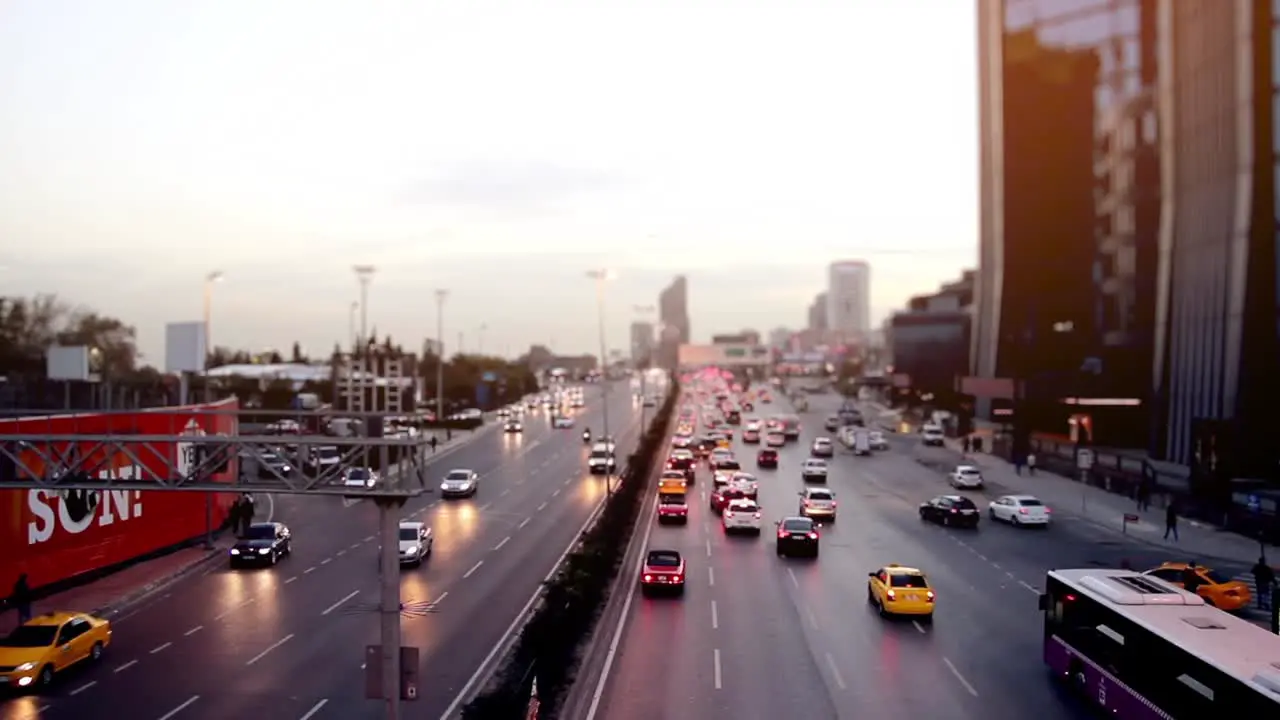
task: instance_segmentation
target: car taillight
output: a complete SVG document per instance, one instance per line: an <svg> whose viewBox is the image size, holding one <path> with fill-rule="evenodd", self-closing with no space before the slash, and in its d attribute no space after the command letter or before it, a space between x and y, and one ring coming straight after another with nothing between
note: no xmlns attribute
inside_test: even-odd
<svg viewBox="0 0 1280 720"><path fill-rule="evenodd" d="M754 514L754 518L758 520L762 518L762 513L760 512L755 512Z"/></svg>
<svg viewBox="0 0 1280 720"><path fill-rule="evenodd" d="M811 539L818 539L818 533L814 532L809 532L807 536Z"/></svg>
<svg viewBox="0 0 1280 720"><path fill-rule="evenodd" d="M1028 509L1026 508L1020 508L1019 510L1019 514L1026 515L1029 513Z"/></svg>
<svg viewBox="0 0 1280 720"><path fill-rule="evenodd" d="M926 594L926 600L929 602L933 602L935 598L934 592L930 590Z"/></svg>
<svg viewBox="0 0 1280 720"><path fill-rule="evenodd" d="M780 539L786 538L789 534L784 530L779 530L776 536Z"/></svg>
<svg viewBox="0 0 1280 720"><path fill-rule="evenodd" d="M958 512L956 508L955 510L954 508L950 510L950 513L955 514Z"/></svg>
<svg viewBox="0 0 1280 720"><path fill-rule="evenodd" d="M888 599L891 600L895 600L896 598L896 594L894 590L890 589L891 590L888 590L886 594Z"/></svg>
<svg viewBox="0 0 1280 720"><path fill-rule="evenodd" d="M645 574L643 577L644 582L648 582L652 581L652 575L650 574Z"/></svg>
<svg viewBox="0 0 1280 720"><path fill-rule="evenodd" d="M837 506L837 502L833 500L830 504L832 508L836 508Z"/></svg>
<svg viewBox="0 0 1280 720"><path fill-rule="evenodd" d="M725 510L723 514L724 518L729 519L731 519L734 515L733 511Z"/></svg>
<svg viewBox="0 0 1280 720"><path fill-rule="evenodd" d="M674 581L678 583L683 582L684 578L683 574L676 574L674 577Z"/></svg>
<svg viewBox="0 0 1280 720"><path fill-rule="evenodd" d="M1051 510L1048 506L1044 507L1044 513L1046 514L1050 514L1051 512Z"/></svg>

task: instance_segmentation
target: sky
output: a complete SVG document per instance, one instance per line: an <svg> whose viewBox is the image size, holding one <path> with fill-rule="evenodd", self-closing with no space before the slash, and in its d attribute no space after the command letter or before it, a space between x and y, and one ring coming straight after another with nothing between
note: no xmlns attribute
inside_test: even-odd
<svg viewBox="0 0 1280 720"><path fill-rule="evenodd" d="M374 265L367 306L369 325L414 348L438 332L434 289L448 288L443 327L446 346L513 356L540 342L568 354L599 349L596 290L587 272L606 268L613 276L603 295L607 346L625 349L628 329L676 273L687 275L693 340L744 328L802 327L831 260L862 258L872 263L871 317L876 321L976 264L978 223L977 78L973 3L950 0L426 0L411 2L244 0L18 0L0 8L0 295L49 293L134 324L146 361L163 366L165 324L202 319L205 275L222 271L210 302L213 344L258 350L300 344L322 354L348 339L359 288L352 266Z"/></svg>

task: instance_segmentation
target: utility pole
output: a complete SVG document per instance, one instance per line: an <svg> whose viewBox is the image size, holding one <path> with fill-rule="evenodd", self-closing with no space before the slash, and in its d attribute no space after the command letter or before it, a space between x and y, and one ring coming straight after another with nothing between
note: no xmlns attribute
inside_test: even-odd
<svg viewBox="0 0 1280 720"><path fill-rule="evenodd" d="M360 285L360 325L359 346L367 345L369 339L368 332L368 292L370 283L377 268L371 265L357 265L352 267Z"/></svg>
<svg viewBox="0 0 1280 720"><path fill-rule="evenodd" d="M599 347L600 355L600 380L602 400L602 431L607 443L609 442L609 410L608 406L609 386L607 380L607 359L605 329L605 283L612 278L612 274L605 268L588 271L587 276L595 281L597 299ZM607 497L613 494L613 469L606 464L605 484Z"/></svg>
<svg viewBox="0 0 1280 720"><path fill-rule="evenodd" d="M380 612L381 692L385 705L385 720L400 720L402 670L401 665L401 604L400 589L401 573L398 554L400 512L406 501L402 498L380 498L376 500L379 511L379 530L381 549L379 554L380 578Z"/></svg>
<svg viewBox="0 0 1280 720"><path fill-rule="evenodd" d="M357 314L360 304L358 301L351 301L349 308L349 346L350 350L354 355L358 346L357 323Z"/></svg>
<svg viewBox="0 0 1280 720"><path fill-rule="evenodd" d="M443 313L444 305L449 293L448 289L436 289L435 294L437 305L437 351L438 355L436 383L437 397L437 422L443 421L445 417L444 412L444 402L443 387L445 354L443 343Z"/></svg>

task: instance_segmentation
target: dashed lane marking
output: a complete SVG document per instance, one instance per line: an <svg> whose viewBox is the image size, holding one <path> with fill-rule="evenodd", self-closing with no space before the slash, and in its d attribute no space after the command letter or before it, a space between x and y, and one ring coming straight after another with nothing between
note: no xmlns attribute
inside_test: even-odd
<svg viewBox="0 0 1280 720"><path fill-rule="evenodd" d="M722 689L721 656L720 649L716 648L713 652L714 687L717 690Z"/></svg>
<svg viewBox="0 0 1280 720"><path fill-rule="evenodd" d="M237 611L254 602L254 598L250 598L226 610L219 615L215 616L214 620L217 621L222 619Z"/></svg>
<svg viewBox="0 0 1280 720"><path fill-rule="evenodd" d="M74 689L69 692L69 695L74 696L79 694L93 687L97 684L97 681L91 681Z"/></svg>
<svg viewBox="0 0 1280 720"><path fill-rule="evenodd" d="M157 720L170 720L181 712L195 703L200 699L200 695L193 695L191 698L179 705L162 716Z"/></svg>
<svg viewBox="0 0 1280 720"><path fill-rule="evenodd" d="M511 540L511 536L505 536L492 550L497 551L507 544Z"/></svg>
<svg viewBox="0 0 1280 720"><path fill-rule="evenodd" d="M336 557L340 557L345 555L347 551L346 549L341 549L336 552Z"/></svg>
<svg viewBox="0 0 1280 720"><path fill-rule="evenodd" d="M332 562L332 558L324 558L320 563L321 566L326 565Z"/></svg>
<svg viewBox="0 0 1280 720"><path fill-rule="evenodd" d="M548 503L544 501L537 507L537 511L541 511L545 509L547 507Z"/></svg>
<svg viewBox="0 0 1280 720"><path fill-rule="evenodd" d="M284 581L286 585L296 581L298 578L298 576L291 576Z"/></svg>
<svg viewBox="0 0 1280 720"><path fill-rule="evenodd" d="M1036 587L1032 586L1024 581L1018 580L1019 584L1023 587L1029 591L1038 595L1040 592Z"/></svg>
<svg viewBox="0 0 1280 720"><path fill-rule="evenodd" d="M305 575L313 572L317 569L316 566L311 566L304 570L303 574Z"/></svg>
<svg viewBox="0 0 1280 720"><path fill-rule="evenodd" d="M483 565L483 560L479 561L466 572L462 577L465 579L469 578L472 575Z"/></svg>
<svg viewBox="0 0 1280 720"><path fill-rule="evenodd" d="M920 622L916 620L912 620L912 624L919 633L923 634L927 634L926 630Z"/></svg>
<svg viewBox="0 0 1280 720"><path fill-rule="evenodd" d="M314 716L327 704L328 700L326 699L321 699L310 709L303 715L301 716L299 720L309 720Z"/></svg>
<svg viewBox="0 0 1280 720"><path fill-rule="evenodd" d="M350 548L348 549L354 550L359 548L361 544L362 543L354 543L348 547Z"/></svg>
<svg viewBox="0 0 1280 720"><path fill-rule="evenodd" d="M964 678L949 658L944 657L943 660L945 664L951 672L970 694L975 697L978 697L978 693L974 687Z"/></svg>
<svg viewBox="0 0 1280 720"><path fill-rule="evenodd" d="M556 489L556 490L552 492L551 497L554 498L558 496L561 492L561 489Z"/></svg>
<svg viewBox="0 0 1280 720"><path fill-rule="evenodd" d="M509 495L510 489L508 488L506 489L505 489L500 493L500 497L506 496L508 493Z"/></svg>
<svg viewBox="0 0 1280 720"><path fill-rule="evenodd" d="M806 607L806 615L810 625L812 629L817 630L818 628L818 624L817 619L811 608Z"/></svg>
<svg viewBox="0 0 1280 720"><path fill-rule="evenodd" d="M521 529L528 525L531 520L532 519L528 517L521 521L517 527L517 529Z"/></svg>
<svg viewBox="0 0 1280 720"><path fill-rule="evenodd" d="M709 586L714 587L715 583L715 579L714 570L712 567L708 567L708 576Z"/></svg>
<svg viewBox="0 0 1280 720"><path fill-rule="evenodd" d="M792 568L787 568L787 573L790 580L794 588L798 589L799 587L798 580Z"/></svg>
<svg viewBox="0 0 1280 720"><path fill-rule="evenodd" d="M156 654L163 651L168 648L172 646L172 642L166 642L150 650L148 654Z"/></svg>
<svg viewBox="0 0 1280 720"><path fill-rule="evenodd" d="M204 626L202 625L197 625L184 632L184 637L188 637L202 630Z"/></svg>
<svg viewBox="0 0 1280 720"><path fill-rule="evenodd" d="M711 608L711 623L712 629L718 629L718 610L716 601L712 600L710 604Z"/></svg>
<svg viewBox="0 0 1280 720"><path fill-rule="evenodd" d="M321 613L324 617L328 615L348 601L355 597L361 591L355 590L336 602Z"/></svg>
<svg viewBox="0 0 1280 720"><path fill-rule="evenodd" d="M712 553L712 547L709 538L705 543L706 553L707 557L711 557Z"/></svg>
<svg viewBox="0 0 1280 720"><path fill-rule="evenodd" d="M832 675L834 681L841 690L846 689L846 685L844 680L833 657L830 653L826 653L825 656L828 667Z"/></svg>
<svg viewBox="0 0 1280 720"><path fill-rule="evenodd" d="M372 535L364 537L362 541L362 542L367 543L373 541L376 537Z"/></svg>
<svg viewBox="0 0 1280 720"><path fill-rule="evenodd" d="M489 502L484 504L479 507L479 511L483 512L486 511L491 508L493 502Z"/></svg>
<svg viewBox="0 0 1280 720"><path fill-rule="evenodd" d="M291 633L280 640L267 647L266 649L246 662L246 666L252 666L271 652L284 644L293 638L294 634Z"/></svg>
<svg viewBox="0 0 1280 720"><path fill-rule="evenodd" d="M134 659L119 666L115 668L113 672L118 673L122 672L139 663L138 659Z"/></svg>

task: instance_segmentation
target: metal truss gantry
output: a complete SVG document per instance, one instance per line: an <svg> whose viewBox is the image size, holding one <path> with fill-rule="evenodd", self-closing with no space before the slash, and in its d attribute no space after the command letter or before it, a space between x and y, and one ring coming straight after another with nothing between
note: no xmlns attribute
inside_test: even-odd
<svg viewBox="0 0 1280 720"><path fill-rule="evenodd" d="M236 492L325 495L374 499L407 499L428 492L426 462L431 453L427 436L410 429L400 429L393 437L339 437L317 434L205 434L186 432L139 434L124 432L29 432L25 422L20 433L11 433L0 424L0 489L101 490ZM183 420L206 415L237 416L258 420L265 415L296 419L300 413L265 413L261 411L202 411L162 409L157 414L171 414ZM344 484L347 470L354 467L381 468L372 487L352 487ZM318 463L320 447L337 460ZM236 421L229 427L257 427L263 423ZM344 418L376 415L372 413L339 413ZM149 416L146 425L156 425Z"/></svg>

